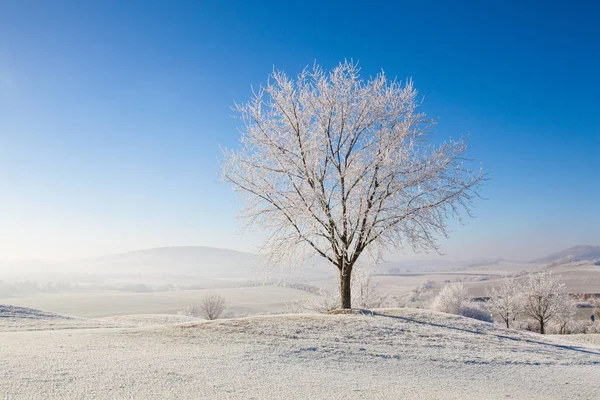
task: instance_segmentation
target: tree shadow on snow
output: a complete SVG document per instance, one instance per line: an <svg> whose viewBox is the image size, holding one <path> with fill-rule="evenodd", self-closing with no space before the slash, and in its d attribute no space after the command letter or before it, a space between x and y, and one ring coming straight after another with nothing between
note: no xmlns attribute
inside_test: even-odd
<svg viewBox="0 0 600 400"><path fill-rule="evenodd" d="M396 316L381 314L373 311L370 315L402 320L408 322L424 325L426 325L463 332L480 335L494 336L501 339L505 339L518 342L523 342L553 347L560 350L566 350L600 356L600 352L588 350L577 346L562 345L549 343L530 339L513 337L504 335L488 333L481 331L474 330L446 325L430 322L422 321L408 317Z"/></svg>

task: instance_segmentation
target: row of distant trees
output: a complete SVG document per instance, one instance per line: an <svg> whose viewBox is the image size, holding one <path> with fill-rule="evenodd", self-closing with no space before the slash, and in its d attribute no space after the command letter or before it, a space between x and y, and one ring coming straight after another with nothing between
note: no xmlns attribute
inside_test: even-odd
<svg viewBox="0 0 600 400"><path fill-rule="evenodd" d="M77 284L66 281L52 282L22 281L14 281L12 282L0 281L0 298L7 298L21 296L26 296L39 293L53 293L92 290L115 290L138 293L163 292L167 291L188 290L195 290L204 289L204 287L197 285L180 285L168 284L152 285L131 283L117 284Z"/></svg>
<svg viewBox="0 0 600 400"><path fill-rule="evenodd" d="M500 322L508 328L524 328L546 334L550 323L554 332L561 334L587 331L576 327L583 324L575 322L577 306L575 299L566 292L564 283L549 271L531 273L525 276L504 275L497 286L487 292L488 302L475 301L469 297L466 289L461 282L449 282L435 295L435 282L427 281L412 290L405 299L381 296L378 292L367 271L358 270L352 280L352 302L359 308L398 307L430 308L437 311L464 316L488 322ZM300 308L310 311L326 312L339 308L339 293L322 288L316 295L300 303ZM597 314L600 321L600 299L595 302Z"/></svg>
<svg viewBox="0 0 600 400"><path fill-rule="evenodd" d="M459 283L447 284L432 302L431 307L436 310L473 317L473 315L468 315L468 308L484 310L492 317L501 322L508 328L520 327L520 323L524 320L533 321L535 328L528 328L538 330L542 334L547 333L547 327L552 324L556 333L563 334L577 330L584 333L585 329L575 329L576 324L577 303L575 299L566 292L564 283L549 271L531 273L522 280L512 275L506 275L500 280L498 285L487 292L489 300L483 304L479 302L475 303L469 301L464 286ZM596 313L600 318L600 301L595 301ZM423 297L423 290L415 292ZM487 319L474 316L478 319Z"/></svg>
<svg viewBox="0 0 600 400"><path fill-rule="evenodd" d="M500 285L488 293L490 299L488 303L490 310L504 322L507 328L521 315L531 318L539 325L540 333L544 334L548 323L552 321L558 325L561 333L565 333L567 326L573 319L577 310L577 305L574 299L565 291L564 284L549 271L530 275L524 282L507 275L500 281Z"/></svg>
<svg viewBox="0 0 600 400"><path fill-rule="evenodd" d="M7 298L15 296L24 296L37 293L50 292L63 292L73 290L75 286L69 282L53 282L41 283L33 281L20 281L10 282L0 281L0 298Z"/></svg>

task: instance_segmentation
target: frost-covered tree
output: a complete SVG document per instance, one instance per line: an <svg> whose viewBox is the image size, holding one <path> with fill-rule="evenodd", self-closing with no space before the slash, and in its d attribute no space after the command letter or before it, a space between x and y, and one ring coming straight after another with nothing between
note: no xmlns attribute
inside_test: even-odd
<svg viewBox="0 0 600 400"><path fill-rule="evenodd" d="M556 317L561 310L564 302L568 296L564 290L564 284L559 281L550 271L546 271L538 273L530 273L523 288L523 313L536 321L539 325L540 333L544 335L546 324L551 320Z"/></svg>
<svg viewBox="0 0 600 400"><path fill-rule="evenodd" d="M241 213L247 225L256 227L268 235L264 247L272 267L288 261L296 265L310 250L331 262L339 271L341 308L351 308L351 275L355 264L365 252L379 259L384 250L409 246L416 250L437 249L436 235L447 236L446 218L469 214L478 188L484 177L482 171L470 171L465 164L466 140L449 141L435 146L431 140L431 120L418 110L419 101L411 80L404 84L387 78L383 72L367 80L360 79L358 65L345 61L328 73L317 65L300 73L296 80L281 72L273 72L267 84L255 93L249 102L236 107L243 124L240 149L224 151L222 175L245 199L247 208Z"/></svg>
<svg viewBox="0 0 600 400"><path fill-rule="evenodd" d="M499 316L505 324L506 328L510 328L510 322L515 320L516 316L522 311L522 293L521 286L515 276L504 275L500 281L498 286L491 289L487 294L489 298L487 305L494 316Z"/></svg>

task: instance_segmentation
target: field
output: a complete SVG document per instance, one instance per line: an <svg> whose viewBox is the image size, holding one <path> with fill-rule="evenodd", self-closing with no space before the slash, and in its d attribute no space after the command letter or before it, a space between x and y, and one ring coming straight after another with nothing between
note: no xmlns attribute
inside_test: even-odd
<svg viewBox="0 0 600 400"><path fill-rule="evenodd" d="M266 286L264 287L248 287L202 290L187 290L144 293L98 290L69 293L44 293L27 296L4 299L0 299L0 304L7 304L33 308L58 313L82 317L97 317L132 314L174 314L186 307L197 302L209 292L222 295L227 301L227 310L230 315L238 316L287 312L292 302L298 301L312 295L308 292L284 287Z"/></svg>
<svg viewBox="0 0 600 400"><path fill-rule="evenodd" d="M204 283L205 289L157 291L146 293L138 293L122 290L82 290L57 293L42 293L4 298L0 298L0 303L40 309L47 311L82 317L97 317L132 314L174 314L189 305L196 303L208 292L221 294L226 300L228 308L228 315L234 317L289 312L293 304L314 295L308 291L279 286L269 285L264 286L244 280L238 280L224 276L218 276L211 280L195 280ZM547 268L544 264L501 262L487 265L459 268L451 270L411 272L388 274L376 274L372 278L380 294L393 298L401 299L414 288L426 281L434 281L433 292L438 291L445 283L457 280L463 282L470 295L476 297L486 296L487 289L495 286L505 272L521 274L518 279L523 279L527 271L538 271ZM572 293L600 293L600 267L591 262L575 262L550 268L565 284L566 290ZM337 291L337 283L334 277L325 277L322 273L305 282L311 288L323 287ZM590 315L589 309L579 309L578 318L587 320ZM129 280L129 284L139 284L140 280Z"/></svg>
<svg viewBox="0 0 600 400"><path fill-rule="evenodd" d="M91 398L106 399L143 399L158 398L181 399L349 399L397 399L401 398L440 399L504 399L509 398L546 399L550 398L595 399L600 392L600 345L573 342L563 339L507 330L490 324L434 312L408 309L382 309L371 315L289 315L250 317L209 322L180 317L156 316L136 316L95 320L96 327L89 327L92 320L64 318L58 315L26 316L27 323L18 325L18 316L3 320L0 335L0 389L7 390L11 399L32 398L57 399Z"/></svg>

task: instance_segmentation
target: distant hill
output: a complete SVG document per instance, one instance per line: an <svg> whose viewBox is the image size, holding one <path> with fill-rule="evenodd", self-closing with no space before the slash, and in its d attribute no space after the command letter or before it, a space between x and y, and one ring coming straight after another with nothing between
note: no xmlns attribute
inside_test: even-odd
<svg viewBox="0 0 600 400"><path fill-rule="evenodd" d="M92 258L70 263L81 270L99 273L134 274L191 275L196 276L200 275L206 278L225 277L238 277L244 278L255 275L255 269L258 260L256 255L227 249L198 246L175 246L140 250Z"/></svg>
<svg viewBox="0 0 600 400"><path fill-rule="evenodd" d="M587 260L591 260L600 259L600 246L584 245L578 245L566 249L535 260L532 262L545 263L556 261L568 258L566 257L572 258L572 261Z"/></svg>
<svg viewBox="0 0 600 400"><path fill-rule="evenodd" d="M260 281L264 277L259 255L227 249L198 246L175 246L171 247L154 248L98 257L70 263L70 270L98 274L151 276L174 277L185 277L205 279L216 279L222 281ZM320 278L331 275L333 268L324 270L322 265L317 263L314 268L307 266L298 268L292 271L276 271L268 277L271 279L288 278L292 279L302 277L313 278Z"/></svg>

